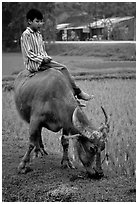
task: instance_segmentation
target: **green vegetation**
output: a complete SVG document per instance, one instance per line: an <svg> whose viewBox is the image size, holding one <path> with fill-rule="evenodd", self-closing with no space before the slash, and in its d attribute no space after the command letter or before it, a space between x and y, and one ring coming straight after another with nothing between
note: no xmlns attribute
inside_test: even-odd
<svg viewBox="0 0 138 204"><path fill-rule="evenodd" d="M87 107L86 112L89 117L92 121L98 125L102 122L103 118L102 114L100 110L100 105L103 105L108 114L112 113L111 120L111 124L109 138L107 145L106 153L109 153L109 161L104 163L104 168L108 171L114 173L120 174L121 173L133 175L135 174L136 149L136 109L136 87L135 80L102 80L104 81L95 82L95 81L83 83L83 86L87 92L95 95L95 100L91 101L91 102ZM80 84L81 86L81 81Z"/></svg>
<svg viewBox="0 0 138 204"><path fill-rule="evenodd" d="M44 39L47 40L51 40L55 38L55 19L54 15L55 3L49 2L43 3L35 2L3 2L2 5L2 23L3 27L2 32L2 44L3 50L7 51L12 50L19 50L20 38L20 37L22 33L25 29L27 25L26 18L26 13L30 10L28 9L35 8L41 10L44 16L45 25L44 25L43 29Z"/></svg>
<svg viewBox="0 0 138 204"><path fill-rule="evenodd" d="M53 58L53 60L56 60L64 64L68 67L73 71L74 71L77 67L77 71L81 71L78 68L84 68L84 70L88 68L89 68L89 71L93 69L110 68L120 67L120 66L117 61L129 61L129 67L132 67L130 61L134 61L135 63L136 57L136 44L134 43L96 43L91 43L56 43L46 44L46 50ZM23 69L24 69L23 60L21 54L22 53L3 53L2 58L3 75L7 75L12 74ZM121 66L122 68L123 64L123 62ZM128 67L126 64L124 66ZM106 65L104 64L106 61Z"/></svg>
<svg viewBox="0 0 138 204"><path fill-rule="evenodd" d="M61 3L57 2L55 8L56 17L57 16L61 16L59 17L61 18L57 19L59 23L59 20L63 22L69 22L69 20L73 20L72 19L76 22L76 18L78 14L80 15L85 13L86 15L87 13L87 19L84 19L85 17L81 19L83 23L84 20L91 20L94 18L101 17L105 16L106 18L114 16L135 16L136 14L135 8L136 4L135 2L63 2ZM68 19L68 21L66 20Z"/></svg>
<svg viewBox="0 0 138 204"><path fill-rule="evenodd" d="M85 44L79 43L73 43L67 44L69 43L62 44L58 43L54 43L47 46L48 54L52 56L54 60L66 65L76 80L96 79L113 78L135 78L136 70L136 61L135 63L136 55L136 44L134 43L105 43L83 43ZM20 71L24 69L23 61L21 53L3 53L2 58L2 69L3 79L2 77L3 85L4 90L11 90L13 87L13 82L16 76Z"/></svg>
<svg viewBox="0 0 138 204"><path fill-rule="evenodd" d="M91 43L87 42L89 43L66 43L62 44L58 43L54 43L49 45L46 45L49 54L55 55L72 56L79 56L98 57L104 58L109 61L111 61L109 60L116 61L128 61L135 61L136 59L136 45L135 43L129 44L131 43Z"/></svg>

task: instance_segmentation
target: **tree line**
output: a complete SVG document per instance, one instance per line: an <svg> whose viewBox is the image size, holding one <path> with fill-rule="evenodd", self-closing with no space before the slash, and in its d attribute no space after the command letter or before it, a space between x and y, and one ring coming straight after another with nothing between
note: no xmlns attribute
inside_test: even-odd
<svg viewBox="0 0 138 204"><path fill-rule="evenodd" d="M7 50L8 48L13 49L19 47L20 36L25 29L27 24L26 23L26 14L29 9L34 8L41 10L44 16L44 21L45 23L42 32L45 40L50 41L55 39L56 37L56 24L65 21L68 16L72 16L75 14L83 13L87 13L89 17L88 21L89 20L91 20L95 18L102 18L103 16L106 18L114 16L136 16L136 3L134 2L3 2L2 5L2 44L3 50Z"/></svg>
<svg viewBox="0 0 138 204"><path fill-rule="evenodd" d="M35 8L40 10L43 14L45 23L42 31L44 36L45 40L53 40L55 37L55 29L56 27L54 13L55 7L55 3L49 2L43 3L39 2L33 3L35 2L3 2L2 5L2 44L3 50L9 48L16 48L19 46L20 38L20 37L22 33L25 29L27 25L26 18L26 14L31 8Z"/></svg>

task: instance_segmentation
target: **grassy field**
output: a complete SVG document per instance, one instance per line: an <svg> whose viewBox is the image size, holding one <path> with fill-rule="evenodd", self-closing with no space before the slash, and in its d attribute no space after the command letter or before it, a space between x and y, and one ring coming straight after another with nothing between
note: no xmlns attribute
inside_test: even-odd
<svg viewBox="0 0 138 204"><path fill-rule="evenodd" d="M71 72L92 72L93 75L95 72L99 72L99 70L105 72L106 72L108 68L108 72L113 72L116 67L115 73L116 72L120 70L123 71L127 70L128 71L132 71L132 68L135 68L136 64L135 65L136 55L136 44L134 43L96 43L92 42L94 43L65 43L63 44L59 43L47 45L46 46L48 53L48 54L52 56L54 60L64 64L69 68ZM2 58L2 75L9 75L17 71L24 69L23 60L21 54L22 53L3 53Z"/></svg>
<svg viewBox="0 0 138 204"><path fill-rule="evenodd" d="M107 152L109 156L103 163L103 168L105 176L104 180L98 181L91 181L86 178L73 182L68 179L78 175L80 168L74 171L66 170L64 171L60 169L60 161L62 154L62 148L60 143L61 131L56 134L44 128L42 134L44 144L50 156L36 160L31 163L33 167L33 172L25 175L17 175L17 167L27 148L29 137L29 129L28 124L23 121L18 114L14 102L13 83L17 73L24 68L21 53L3 53L2 58L2 78L3 82L2 103L2 165L3 201L70 201L123 201L135 201L135 190L136 152L136 73L135 50L135 44L117 44L113 45L109 44L102 45L98 44L84 45L67 44L56 47L52 45L48 48L50 53L54 59L66 65L69 69L71 73L75 76L76 82L82 89L90 94L96 95L94 99L86 103L86 108L83 109L90 121L98 127L104 120L104 116L99 106L103 105L107 113L111 115L110 132L107 144L106 149L102 154L102 161ZM70 141L70 148L69 152L71 157L73 152L72 141ZM53 192L58 192L57 197L52 197ZM76 191L81 193L77 195ZM73 189L74 194L71 193ZM79 189L74 191L74 189Z"/></svg>
<svg viewBox="0 0 138 204"><path fill-rule="evenodd" d="M46 45L47 50L49 54L55 55L70 56L81 56L107 58L114 61L124 61L128 60L135 61L136 57L136 46L135 42L133 43L124 43L118 42L120 43L112 42L105 42L103 43L99 42L95 42L69 43L71 42L65 43L58 43L58 42L55 44L53 43L49 45Z"/></svg>

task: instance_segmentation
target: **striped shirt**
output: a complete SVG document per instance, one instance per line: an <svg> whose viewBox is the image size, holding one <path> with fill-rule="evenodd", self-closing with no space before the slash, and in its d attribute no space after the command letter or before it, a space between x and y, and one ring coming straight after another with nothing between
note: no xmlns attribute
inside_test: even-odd
<svg viewBox="0 0 138 204"><path fill-rule="evenodd" d="M44 49L44 45L41 33L39 31L35 32L29 27L27 27L27 28L23 33L21 37L21 48L23 56L24 64L28 71L29 70L31 72L38 71L39 68L43 60L43 58L47 56L47 54L45 50Z"/></svg>

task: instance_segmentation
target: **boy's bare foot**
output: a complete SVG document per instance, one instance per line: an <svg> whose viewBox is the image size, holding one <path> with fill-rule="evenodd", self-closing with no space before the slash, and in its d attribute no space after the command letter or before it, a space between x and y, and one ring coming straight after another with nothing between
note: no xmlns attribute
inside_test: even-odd
<svg viewBox="0 0 138 204"><path fill-rule="evenodd" d="M93 97L82 91L81 92L77 97L78 99L82 99L83 100L88 101L93 98Z"/></svg>

